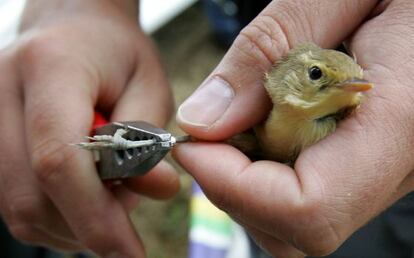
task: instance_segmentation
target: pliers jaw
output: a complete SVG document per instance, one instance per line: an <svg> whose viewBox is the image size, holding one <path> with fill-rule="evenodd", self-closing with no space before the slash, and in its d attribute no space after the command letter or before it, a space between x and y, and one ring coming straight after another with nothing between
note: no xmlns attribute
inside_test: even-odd
<svg viewBox="0 0 414 258"><path fill-rule="evenodd" d="M144 146L138 147L120 149L104 148L97 150L99 153L98 172L101 179L121 179L145 174L161 161L174 145L176 141L174 137L168 132L160 128L155 127L148 123L141 121L135 121L133 122L111 123L98 128L94 131L96 135L114 135L120 129L127 130L122 136L125 140L137 142L141 141L148 144Z"/></svg>

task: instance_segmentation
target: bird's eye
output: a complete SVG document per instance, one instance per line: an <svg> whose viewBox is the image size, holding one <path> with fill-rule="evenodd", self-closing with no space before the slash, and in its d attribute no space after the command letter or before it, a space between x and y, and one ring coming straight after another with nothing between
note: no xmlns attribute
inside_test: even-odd
<svg viewBox="0 0 414 258"><path fill-rule="evenodd" d="M309 78L312 80L317 80L321 78L323 74L320 68L316 66L312 66L309 70L308 73L309 71Z"/></svg>

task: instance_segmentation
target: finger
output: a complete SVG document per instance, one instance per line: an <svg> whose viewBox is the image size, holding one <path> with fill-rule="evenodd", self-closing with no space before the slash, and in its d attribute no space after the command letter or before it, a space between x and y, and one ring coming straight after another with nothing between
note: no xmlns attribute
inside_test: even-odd
<svg viewBox="0 0 414 258"><path fill-rule="evenodd" d="M323 47L334 47L346 38L370 12L377 2L376 0L361 1L355 0L335 1L325 0L321 1L291 0L271 1L266 9L243 30L219 65L196 92L180 106L177 115L177 119L181 127L187 132L201 139L214 140L221 140L247 129L265 118L270 107L267 95L262 85L265 72L292 48L302 42L313 42Z"/></svg>
<svg viewBox="0 0 414 258"><path fill-rule="evenodd" d="M163 71L152 43L146 38L141 41L140 54L137 58L137 71L128 84L128 86L115 107L112 117L112 121L126 121L141 120L146 121L160 127L164 126L168 120L173 110L173 105L170 88ZM178 192L180 186L178 175L172 166L165 162L162 162L146 175L125 180L124 183L129 189L137 193L146 195L152 198L161 199L169 198Z"/></svg>
<svg viewBox="0 0 414 258"><path fill-rule="evenodd" d="M269 253L274 257L293 258L302 258L306 256L304 254L293 247L285 243L280 240L273 237L268 234L256 229L256 228L248 226L244 226L249 234L255 241L257 245L265 250Z"/></svg>
<svg viewBox="0 0 414 258"><path fill-rule="evenodd" d="M320 214L320 199L313 199L319 192L304 197L302 179L298 177L294 170L287 166L276 162L262 161L252 163L248 158L235 148L223 144L190 143L178 145L174 150L173 155L187 171L192 174L203 189L209 199L216 205L244 223L252 226L277 238L293 244L302 251L310 255L321 256L329 253L336 249L341 241L327 219Z"/></svg>
<svg viewBox="0 0 414 258"><path fill-rule="evenodd" d="M165 125L173 111L173 104L171 92L168 82L157 57L157 53L152 43L145 37L140 42L140 47L139 56L137 56L137 69L135 73L132 77L114 109L111 120L114 121L124 121L143 120L161 127Z"/></svg>
<svg viewBox="0 0 414 258"><path fill-rule="evenodd" d="M94 77L77 64L73 64L66 59L64 63L58 58L40 60L25 76L26 135L29 143L29 152L33 168L43 189L57 206L80 241L99 255L104 256L117 254L126 257L142 257L144 253L141 243L123 207L102 184L97 175L92 156L73 147L68 143L79 142L83 135L87 135L91 126L93 114L93 93L87 85L95 85ZM45 73L45 67L52 69Z"/></svg>
<svg viewBox="0 0 414 258"><path fill-rule="evenodd" d="M15 68L7 53L1 52L0 73L7 75L0 78L0 89L2 93L0 97L0 101L3 105L0 111L0 121L2 125L0 128L0 133L3 147L0 150L0 201L1 213L10 228L23 227L20 225L26 225L24 231L20 230L17 234L26 241L33 240L32 244L38 243L39 244L57 247L75 247L79 249L74 236L67 226L62 217L49 200L40 189L35 177L31 171L28 162L28 157L25 142L23 106L19 93L20 88L18 78L14 77L15 73ZM40 227L45 229L40 233Z"/></svg>
<svg viewBox="0 0 414 258"><path fill-rule="evenodd" d="M124 181L125 186L127 186L130 190L143 195L156 199L165 199L170 198L178 192L180 188L180 184L179 177L175 170L168 162L162 161L152 170L148 174L141 176L135 177Z"/></svg>
<svg viewBox="0 0 414 258"><path fill-rule="evenodd" d="M115 197L122 205L125 210L128 214L134 209L137 207L140 199L139 195L134 192L130 190L122 184L120 185L114 185L114 186L111 190Z"/></svg>
<svg viewBox="0 0 414 258"><path fill-rule="evenodd" d="M260 220L264 225L268 217L272 216L274 222L284 225L281 220L285 220L284 216L288 215L289 211L288 207L289 203L294 203L300 200L300 186L295 175L293 170L286 166L273 162L263 161L253 163L238 150L230 146L222 144L194 143L178 145L174 150L173 155L187 171L193 175L195 179L203 189L207 196L215 205L229 213L234 217L241 220L245 224L259 225ZM268 201L268 209L264 210L260 208L267 203ZM272 232L275 234L280 234L280 232ZM275 214L273 208L277 211Z"/></svg>
<svg viewBox="0 0 414 258"><path fill-rule="evenodd" d="M62 239L51 237L49 233L47 233L43 230L33 225L27 224L21 224L17 225L15 224L8 229L17 240L30 245L43 246L64 251L68 251L73 252L85 250L85 248L79 242L73 241L69 241L66 239Z"/></svg>

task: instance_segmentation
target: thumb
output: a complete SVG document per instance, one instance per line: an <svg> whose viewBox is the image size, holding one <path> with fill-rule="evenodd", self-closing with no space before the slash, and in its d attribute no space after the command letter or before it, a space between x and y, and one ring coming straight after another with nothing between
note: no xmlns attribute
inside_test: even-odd
<svg viewBox="0 0 414 258"><path fill-rule="evenodd" d="M281 0L271 2L247 27L242 30L230 49L218 66L193 95L188 98L180 107L177 114L178 123L185 131L198 138L209 140L222 140L247 129L265 118L271 106L270 102L262 85L265 72L293 47L302 42L313 42L323 47L334 47L350 35L375 6L378 1L374 0L363 1L355 0L334 1L328 0L315 1L299 0Z"/></svg>

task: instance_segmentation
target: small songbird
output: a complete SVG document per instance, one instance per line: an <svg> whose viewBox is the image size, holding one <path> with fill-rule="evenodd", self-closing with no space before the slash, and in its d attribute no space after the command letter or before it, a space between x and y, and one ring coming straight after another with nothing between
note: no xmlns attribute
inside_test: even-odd
<svg viewBox="0 0 414 258"><path fill-rule="evenodd" d="M273 108L267 120L255 127L253 133L260 151L259 157L286 163L292 165L301 150L325 137L334 131L339 121L344 118L359 106L363 98L363 92L373 88L372 84L363 79L363 70L351 57L339 51L323 49L310 43L306 43L290 51L287 56L278 62L265 76L265 87L273 103ZM248 141L252 138L238 137L235 141Z"/></svg>

